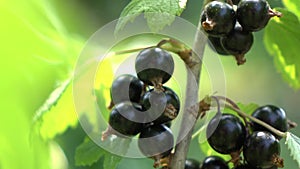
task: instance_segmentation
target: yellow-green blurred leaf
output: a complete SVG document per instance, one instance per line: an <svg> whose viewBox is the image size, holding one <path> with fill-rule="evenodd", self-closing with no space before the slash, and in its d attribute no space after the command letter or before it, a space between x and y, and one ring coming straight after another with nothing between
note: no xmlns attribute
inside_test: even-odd
<svg viewBox="0 0 300 169"><path fill-rule="evenodd" d="M299 53L299 49L297 44L300 44L300 23L296 15L292 13L285 9L276 9L284 15L279 18L274 18L270 20L268 25L265 30L264 39L264 43L267 50L274 58L275 65L277 69L281 74L286 82L295 89L300 89L300 58L298 57Z"/></svg>
<svg viewBox="0 0 300 169"><path fill-rule="evenodd" d="M300 18L300 5L299 1L295 0L282 0L282 1L284 5L288 10L292 12Z"/></svg>
<svg viewBox="0 0 300 169"><path fill-rule="evenodd" d="M69 79L63 83L55 90L51 94L47 100L44 104L36 113L35 119L35 124L39 133L43 139L50 139L54 138L58 134L63 133L67 128L76 126L78 122L73 100L71 79Z"/></svg>

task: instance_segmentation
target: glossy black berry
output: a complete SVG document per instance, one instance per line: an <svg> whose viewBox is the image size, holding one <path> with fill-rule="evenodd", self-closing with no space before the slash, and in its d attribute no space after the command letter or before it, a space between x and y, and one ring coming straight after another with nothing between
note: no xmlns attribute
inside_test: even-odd
<svg viewBox="0 0 300 169"><path fill-rule="evenodd" d="M253 112L252 115L252 116L265 122L277 129L283 132L286 132L288 128L287 119L285 111L281 108L271 105L267 105L260 107ZM252 127L254 131L269 131L269 130L262 126L254 122L253 123ZM280 138L278 135L277 138Z"/></svg>
<svg viewBox="0 0 300 169"><path fill-rule="evenodd" d="M110 127L121 134L122 135L129 136L133 136L137 134L142 130L143 126L144 116L140 111L142 110L140 105L134 103L128 102L123 102L118 104L117 104L111 112L109 118L109 123Z"/></svg>
<svg viewBox="0 0 300 169"><path fill-rule="evenodd" d="M258 31L265 27L271 17L270 11L271 11L270 7L267 1L265 0L241 0L237 7L237 19L245 31Z"/></svg>
<svg viewBox="0 0 300 169"><path fill-rule="evenodd" d="M185 161L185 165L184 169L199 169L200 166L200 162L194 159L186 159Z"/></svg>
<svg viewBox="0 0 300 169"><path fill-rule="evenodd" d="M141 51L137 56L135 62L135 67L137 74L138 78L144 82L145 84L152 85L160 85L168 81L171 77L174 71L174 61L171 54L168 52L160 48L149 48Z"/></svg>
<svg viewBox="0 0 300 169"><path fill-rule="evenodd" d="M128 74L124 74L124 75L119 76L113 81L112 86L110 91L112 100L114 104L117 104L125 101L129 101L138 103L140 101L144 86L143 82L141 81L136 77L132 75Z"/></svg>
<svg viewBox="0 0 300 169"><path fill-rule="evenodd" d="M229 154L233 152L239 151L243 145L246 135L246 130L244 125L241 120L237 117L231 114L222 114L222 116L217 115L213 118L212 118L207 127L206 133L208 138L208 142L213 149L218 152L224 154Z"/></svg>
<svg viewBox="0 0 300 169"><path fill-rule="evenodd" d="M209 46L219 54L222 55L230 55L224 48L221 44L221 38L219 37L208 36L209 42L209 44L208 42Z"/></svg>
<svg viewBox="0 0 300 169"><path fill-rule="evenodd" d="M234 9L228 4L224 2L214 1L212 1L205 6L203 11L201 14L201 22L203 30L207 33L208 33L208 35L217 37L224 36L229 33L233 29L236 22L235 13Z"/></svg>
<svg viewBox="0 0 300 169"><path fill-rule="evenodd" d="M229 169L228 165L227 164L221 157L215 156L209 156L207 157L206 157L202 163L201 167L199 168L202 169Z"/></svg>
<svg viewBox="0 0 300 169"><path fill-rule="evenodd" d="M240 63L238 59L238 64L243 64L244 60L243 61L244 54L246 54L250 49L253 43L253 35L252 33L247 31L243 31L241 26L237 25L236 25L233 31L232 31L224 37L221 38L221 43L224 49L230 54L237 57L241 58Z"/></svg>
<svg viewBox="0 0 300 169"><path fill-rule="evenodd" d="M150 157L157 159L165 157L169 155L170 154L174 144L174 140L173 135L170 129L164 125L162 123L161 125L157 125L151 126L142 130L139 136L138 142L138 146L140 150L145 156Z"/></svg>
<svg viewBox="0 0 300 169"><path fill-rule="evenodd" d="M246 139L245 144L243 148L243 153L245 160L251 165L260 168L269 168L274 166L275 165L282 166L282 159L279 158L280 152L280 146L279 142L271 133L264 131L258 131L254 132Z"/></svg>
<svg viewBox="0 0 300 169"><path fill-rule="evenodd" d="M142 99L142 105L144 110L146 110L150 121L155 124L160 124L169 122L177 117L178 114L180 109L180 102L179 98L175 92L171 89L167 87L163 87L164 91L157 91L153 89L150 90L145 93Z"/></svg>

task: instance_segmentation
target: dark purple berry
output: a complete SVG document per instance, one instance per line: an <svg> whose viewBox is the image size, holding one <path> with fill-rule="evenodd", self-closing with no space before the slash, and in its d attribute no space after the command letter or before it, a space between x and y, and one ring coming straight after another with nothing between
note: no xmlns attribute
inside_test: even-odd
<svg viewBox="0 0 300 169"><path fill-rule="evenodd" d="M237 8L237 19L243 28L244 31L258 31L264 28L267 24L271 17L276 16L281 16L281 14L273 11L266 0L241 0L238 5Z"/></svg>
<svg viewBox="0 0 300 169"><path fill-rule="evenodd" d="M209 46L219 54L222 55L230 55L224 48L221 44L221 39L220 37L216 37L208 36L209 41L208 45L209 43Z"/></svg>
<svg viewBox="0 0 300 169"><path fill-rule="evenodd" d="M286 132L288 128L287 119L285 111L281 108L271 105L268 105L260 107L253 112L252 115L254 117L261 120L277 129L283 132ZM252 127L254 131L270 131L264 127L254 122ZM281 137L277 136L278 139ZM274 136L276 136L275 133Z"/></svg>
<svg viewBox="0 0 300 169"><path fill-rule="evenodd" d="M142 99L142 103L143 109L147 111L148 116L150 119L146 121L150 121L155 124L161 124L169 122L177 117L178 114L180 109L180 102L179 98L175 92L171 89L167 87L163 87L164 91L157 91L153 89L150 90L145 93Z"/></svg>
<svg viewBox="0 0 300 169"><path fill-rule="evenodd" d="M222 154L229 154L233 152L239 151L242 147L246 136L246 130L244 125L241 120L237 117L231 114L222 114L222 116L217 115L213 118L212 118L207 127L206 133L208 138L208 142L213 149L218 152Z"/></svg>
<svg viewBox="0 0 300 169"><path fill-rule="evenodd" d="M227 164L221 157L215 156L209 156L205 158L200 168L201 169L229 169L228 165Z"/></svg>
<svg viewBox="0 0 300 169"><path fill-rule="evenodd" d="M170 154L174 144L174 140L173 135L170 129L164 125L162 123L161 125L157 125L151 126L142 130L139 136L138 142L138 146L140 150L145 156L154 158L155 159L159 159L167 156Z"/></svg>
<svg viewBox="0 0 300 169"><path fill-rule="evenodd" d="M279 157L280 153L280 146L279 142L271 133L264 131L257 131L255 132L254 132L246 139L245 144L243 148L243 154L246 161L252 166L254 166L260 168L270 168L274 166L274 165L279 166L283 166L283 162L281 158Z"/></svg>
<svg viewBox="0 0 300 169"><path fill-rule="evenodd" d="M144 85L142 81L141 81L136 77L132 75L126 74L119 76L113 81L112 86L110 91L111 93L111 97L113 101L114 104L117 104L125 101L129 101L138 103L140 101L141 95L143 91Z"/></svg>
<svg viewBox="0 0 300 169"><path fill-rule="evenodd" d="M194 159L186 159L185 161L185 165L184 169L199 169L200 166L200 162Z"/></svg>
<svg viewBox="0 0 300 169"><path fill-rule="evenodd" d="M109 118L109 123L110 127L121 134L122 135L128 136L132 136L136 135L142 130L143 126L144 116L140 111L143 110L140 108L142 107L137 104L129 102L124 102L117 104L111 112Z"/></svg>
<svg viewBox="0 0 300 169"><path fill-rule="evenodd" d="M142 50L137 56L136 60L135 61L135 67L137 74L138 78L144 82L145 84L152 85L157 86L155 85L160 85L168 81L171 77L174 71L174 61L171 54L168 52L160 48L155 47L157 48L150 48Z"/></svg>
<svg viewBox="0 0 300 169"><path fill-rule="evenodd" d="M245 54L249 51L253 43L253 34L250 32L242 30L241 26L237 25L237 27L236 25L233 31L232 31L224 37L221 38L221 43L224 49L230 54L236 57L238 62L238 64L242 64L246 61L243 59Z"/></svg>
<svg viewBox="0 0 300 169"><path fill-rule="evenodd" d="M236 22L235 13L234 9L228 4L224 2L214 1L212 1L205 6L203 11L201 14L201 22L203 30L208 34L208 35L217 37L224 36L227 34L232 31Z"/></svg>

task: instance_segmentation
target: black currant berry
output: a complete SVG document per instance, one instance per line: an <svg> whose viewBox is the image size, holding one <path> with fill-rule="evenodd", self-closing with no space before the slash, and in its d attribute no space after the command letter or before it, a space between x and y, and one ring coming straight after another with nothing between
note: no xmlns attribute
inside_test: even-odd
<svg viewBox="0 0 300 169"><path fill-rule="evenodd" d="M221 38L221 43L224 49L230 54L236 57L237 63L239 65L244 63L245 62L244 55L245 54L249 51L253 43L253 35L251 32L243 31L241 26L240 26L237 24L234 29L234 30L224 37Z"/></svg>
<svg viewBox="0 0 300 169"><path fill-rule="evenodd" d="M138 78L144 82L146 84L155 86L160 85L161 85L166 82L170 79L174 71L174 61L171 54L168 52L160 48L149 48L143 50L138 54L136 59L135 62L135 67L137 74Z"/></svg>
<svg viewBox="0 0 300 169"><path fill-rule="evenodd" d="M109 124L111 128L123 135L128 136L133 136L137 134L141 131L143 127L144 116L145 115L140 112L142 110L140 105L134 103L128 102L124 102L117 104L111 112L109 118Z"/></svg>
<svg viewBox="0 0 300 169"><path fill-rule="evenodd" d="M209 41L209 43L210 41L209 46L219 54L222 55L230 55L224 48L221 44L221 38L219 37L208 36Z"/></svg>
<svg viewBox="0 0 300 169"><path fill-rule="evenodd" d="M167 87L163 87L164 91L157 91L153 89L150 90L145 93L142 99L142 103L143 109L147 111L148 116L150 119L146 121L150 121L155 124L160 124L164 123L169 122L177 117L178 114L180 109L180 102L179 98L175 92L171 89Z"/></svg>
<svg viewBox="0 0 300 169"><path fill-rule="evenodd" d="M236 21L234 8L228 4L224 2L214 1L212 1L205 6L203 11L201 14L201 22L203 30L207 33L208 33L208 35L217 37L224 36L230 32L234 27Z"/></svg>
<svg viewBox="0 0 300 169"><path fill-rule="evenodd" d="M200 166L200 162L194 159L186 159L185 161L185 165L184 169L199 169Z"/></svg>
<svg viewBox="0 0 300 169"><path fill-rule="evenodd" d="M213 149L218 152L224 154L229 154L233 152L239 151L243 145L246 135L246 130L244 125L241 120L237 117L231 114L222 114L222 116L217 115L213 118L212 118L207 127L206 133L208 138L208 142Z"/></svg>
<svg viewBox="0 0 300 169"><path fill-rule="evenodd" d="M209 156L205 158L200 168L201 169L229 169L228 165L227 164L221 157L215 156Z"/></svg>
<svg viewBox="0 0 300 169"><path fill-rule="evenodd" d="M174 141L173 135L170 129L164 125L162 123L161 125L157 125L151 126L142 130L139 136L138 142L138 146L140 150L145 156L150 157L151 157L157 160L164 157L168 156L170 154L173 147Z"/></svg>
<svg viewBox="0 0 300 169"><path fill-rule="evenodd" d="M119 76L113 81L112 86L110 91L112 100L114 104L117 104L125 101L129 101L138 103L140 101L144 86L143 82L141 81L136 77L132 75L128 74L124 74L124 75Z"/></svg>
<svg viewBox="0 0 300 169"><path fill-rule="evenodd" d="M267 24L271 17L276 16L281 16L281 14L273 11L266 0L241 0L237 7L237 19L243 28L244 31L258 31L264 28Z"/></svg>
<svg viewBox="0 0 300 169"><path fill-rule="evenodd" d="M277 167L283 166L283 160L279 157L280 153L280 146L279 142L271 133L264 131L256 131L251 134L246 140L243 149L243 153L245 160L251 165L260 168L270 168L274 166L274 165L279 166Z"/></svg>
<svg viewBox="0 0 300 169"><path fill-rule="evenodd" d="M271 105L268 105L260 107L253 112L252 115L254 117L261 120L275 128L283 132L286 132L288 128L287 119L286 114L284 110L278 107ZM272 132L270 131L264 127L254 122L252 127L254 131L267 131ZM280 137L273 134L279 139L280 139Z"/></svg>

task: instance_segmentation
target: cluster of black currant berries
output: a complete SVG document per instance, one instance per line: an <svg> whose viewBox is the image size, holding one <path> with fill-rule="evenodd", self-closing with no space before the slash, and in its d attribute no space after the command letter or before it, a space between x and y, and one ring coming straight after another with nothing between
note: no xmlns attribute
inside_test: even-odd
<svg viewBox="0 0 300 169"><path fill-rule="evenodd" d="M218 54L223 55L232 55L236 58L238 66L242 64L246 61L244 56L250 49L253 43L253 36L252 32L258 31L264 28L267 24L271 17L277 16L281 16L281 13L273 11L266 0L228 0L225 2L216 0L209 3L205 6L203 11L201 15L201 19L202 29L208 34L208 38L210 41L210 45L215 49Z"/></svg>
<svg viewBox="0 0 300 169"><path fill-rule="evenodd" d="M238 117L232 114L225 113L221 114L219 113L213 117L208 124L206 132L208 142L212 149L213 149L219 153L224 154L231 155L232 159L229 161L234 163L234 169L275 169L283 167L283 160L280 156L280 146L279 141L281 138L262 126L254 122L244 122ZM288 124L285 111L282 109L272 105L267 105L257 108L252 114L252 116L283 132L288 131ZM226 162L221 158L217 156L210 156L205 158L202 164L196 169L229 169L228 162Z"/></svg>
<svg viewBox="0 0 300 169"><path fill-rule="evenodd" d="M171 89L169 87L163 86L172 76L174 69L174 61L170 53L158 47L148 48L141 51L137 56L135 62L135 68L137 73L137 77L129 74L125 74L118 77L113 81L111 89L111 96L113 104L109 119L109 125L106 131L103 132L102 137L103 140L110 135L114 134L120 137L131 137L139 134L138 139L138 146L140 150L145 156L154 158L157 163L163 158L169 155L174 145L174 140L173 135L170 129L171 121L177 117L180 109L180 100L176 93Z"/></svg>

